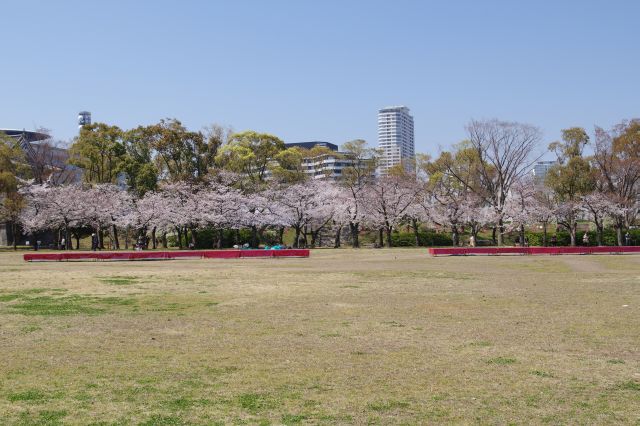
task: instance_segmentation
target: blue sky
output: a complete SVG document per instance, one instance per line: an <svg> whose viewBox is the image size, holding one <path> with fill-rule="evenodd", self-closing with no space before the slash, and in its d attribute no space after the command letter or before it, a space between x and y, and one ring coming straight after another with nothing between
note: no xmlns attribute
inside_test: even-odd
<svg viewBox="0 0 640 426"><path fill-rule="evenodd" d="M213 123L273 133L287 141L326 140L339 144L358 137L376 145L376 109L389 105L407 104L415 118L417 151L433 153L465 137L464 125L471 119L494 118L525 122L542 127L545 144L558 138L562 127L583 126L591 132L595 124L608 127L624 118L640 117L640 57L638 53L640 1L389 1L302 1L131 1L59 2L23 0L3 3L0 37L4 61L1 71L0 127L32 128L37 125L50 128L56 138L71 139L76 133L76 112L87 108L95 119L128 128L174 116L194 130Z"/></svg>

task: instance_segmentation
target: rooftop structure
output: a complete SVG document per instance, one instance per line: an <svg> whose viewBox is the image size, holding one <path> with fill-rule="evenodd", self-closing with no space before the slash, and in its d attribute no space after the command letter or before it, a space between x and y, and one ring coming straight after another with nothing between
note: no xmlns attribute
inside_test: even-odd
<svg viewBox="0 0 640 426"><path fill-rule="evenodd" d="M287 143L285 144L286 148L297 147L307 149L311 149L317 146L327 148L333 151L338 151L338 146L332 143L323 141L310 141L308 142L303 142Z"/></svg>
<svg viewBox="0 0 640 426"><path fill-rule="evenodd" d="M78 115L78 127L80 130L83 126L87 125L90 125L92 122L91 112L87 111L80 111Z"/></svg>
<svg viewBox="0 0 640 426"><path fill-rule="evenodd" d="M12 129L0 129L0 133L10 137L18 142L20 146L26 154L28 160L32 160L35 158L36 154L32 145L32 143L48 139L51 137L49 135L41 132L31 131Z"/></svg>

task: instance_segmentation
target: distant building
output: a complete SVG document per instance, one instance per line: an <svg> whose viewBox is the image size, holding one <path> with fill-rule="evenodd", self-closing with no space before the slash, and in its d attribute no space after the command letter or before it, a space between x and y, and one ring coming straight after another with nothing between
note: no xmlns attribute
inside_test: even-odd
<svg viewBox="0 0 640 426"><path fill-rule="evenodd" d="M11 129L0 129L0 133L13 139L19 144L25 154L25 159L32 168L34 179L40 177L44 181L55 184L63 184L76 183L82 181L82 170L76 167L67 164L69 155L66 149L56 147L44 142L51 137L47 134L41 132ZM10 222L0 222L0 247L12 244L15 237L20 245L25 244L30 237L22 234L12 235L12 227ZM49 232L40 232L36 238L44 244L51 244L54 236Z"/></svg>
<svg viewBox="0 0 640 426"><path fill-rule="evenodd" d="M324 147L331 151L316 156L304 158L302 163L302 167L306 175L313 179L339 179L343 174L344 169L353 165L353 160L349 158L348 154L339 151L338 146L332 143L323 141L314 141L310 142L306 142L288 143L284 145L288 148L297 147L307 149L311 149L315 147Z"/></svg>
<svg viewBox="0 0 640 426"><path fill-rule="evenodd" d="M409 160L415 158L414 122L409 109L405 106L393 106L380 109L378 113L378 141L382 154L379 166L379 173L384 176L389 169L400 164L404 164L405 169L409 172L413 171Z"/></svg>
<svg viewBox="0 0 640 426"><path fill-rule="evenodd" d="M554 166L558 164L558 162L554 160L555 161L539 161L535 163L531 172L535 182L540 184L544 183L545 178L548 171Z"/></svg>

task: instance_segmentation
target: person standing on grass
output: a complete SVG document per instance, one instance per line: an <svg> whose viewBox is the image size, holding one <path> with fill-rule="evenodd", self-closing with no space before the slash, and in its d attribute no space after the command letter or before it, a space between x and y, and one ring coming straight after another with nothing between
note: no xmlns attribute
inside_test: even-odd
<svg viewBox="0 0 640 426"><path fill-rule="evenodd" d="M631 236L629 232L626 232L625 237L625 245L630 246L631 246Z"/></svg>
<svg viewBox="0 0 640 426"><path fill-rule="evenodd" d="M589 245L589 237L587 233L585 232L582 239L584 245L587 246Z"/></svg>
<svg viewBox="0 0 640 426"><path fill-rule="evenodd" d="M92 251L96 251L98 247L98 238L96 234L92 232L91 237L91 249Z"/></svg>
<svg viewBox="0 0 640 426"><path fill-rule="evenodd" d="M61 240L60 244L60 248L61 250L65 250L66 246L66 239L63 237Z"/></svg>

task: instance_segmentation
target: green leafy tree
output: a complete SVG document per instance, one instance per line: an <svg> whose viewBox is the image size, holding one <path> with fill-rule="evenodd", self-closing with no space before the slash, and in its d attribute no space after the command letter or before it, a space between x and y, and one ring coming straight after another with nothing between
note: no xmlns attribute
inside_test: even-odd
<svg viewBox="0 0 640 426"><path fill-rule="evenodd" d="M137 195L138 197L142 197L146 192L155 190L157 187L159 172L154 160L154 153L150 139L146 127L140 126L137 128L125 132L123 139L126 153L122 165L122 170L125 174L130 191Z"/></svg>
<svg viewBox="0 0 640 426"><path fill-rule="evenodd" d="M23 151L17 142L13 139L0 133L0 193L5 194L17 191L19 182L19 178L26 178L30 176L31 169L27 163L26 158Z"/></svg>
<svg viewBox="0 0 640 426"><path fill-rule="evenodd" d="M245 177L249 185L255 187L259 187L264 185L270 165L281 152L285 150L285 145L283 141L274 135L252 131L246 131L231 135L229 141L220 150L216 158L217 163L224 169L240 174Z"/></svg>
<svg viewBox="0 0 640 426"><path fill-rule="evenodd" d="M83 169L85 181L93 183L114 183L120 171L125 154L125 148L123 142L123 132L118 126L112 126L102 123L94 123L82 127L80 134L76 139L70 149L70 163Z"/></svg>
<svg viewBox="0 0 640 426"><path fill-rule="evenodd" d="M594 175L589 160L583 157L583 149L589 142L588 134L581 128L574 127L562 131L562 141L552 142L548 149L556 153L559 164L551 168L547 173L545 179L545 184L553 190L558 206L558 212L557 219L558 223L570 232L571 246L576 246L577 223L580 199L594 189L595 185Z"/></svg>
<svg viewBox="0 0 640 426"><path fill-rule="evenodd" d="M277 153L274 159L275 161L270 168L272 174L276 180L282 183L291 184L299 183L304 181L308 178L303 167L303 162L305 158L309 157L309 151L298 147L291 147Z"/></svg>
<svg viewBox="0 0 640 426"><path fill-rule="evenodd" d="M200 132L190 132L177 119L163 119L157 124L149 126L143 129L143 136L155 153L155 158L161 179L173 182L183 181L195 183L203 181L207 176L210 170L214 165L214 161L220 141L213 137L206 137Z"/></svg>

